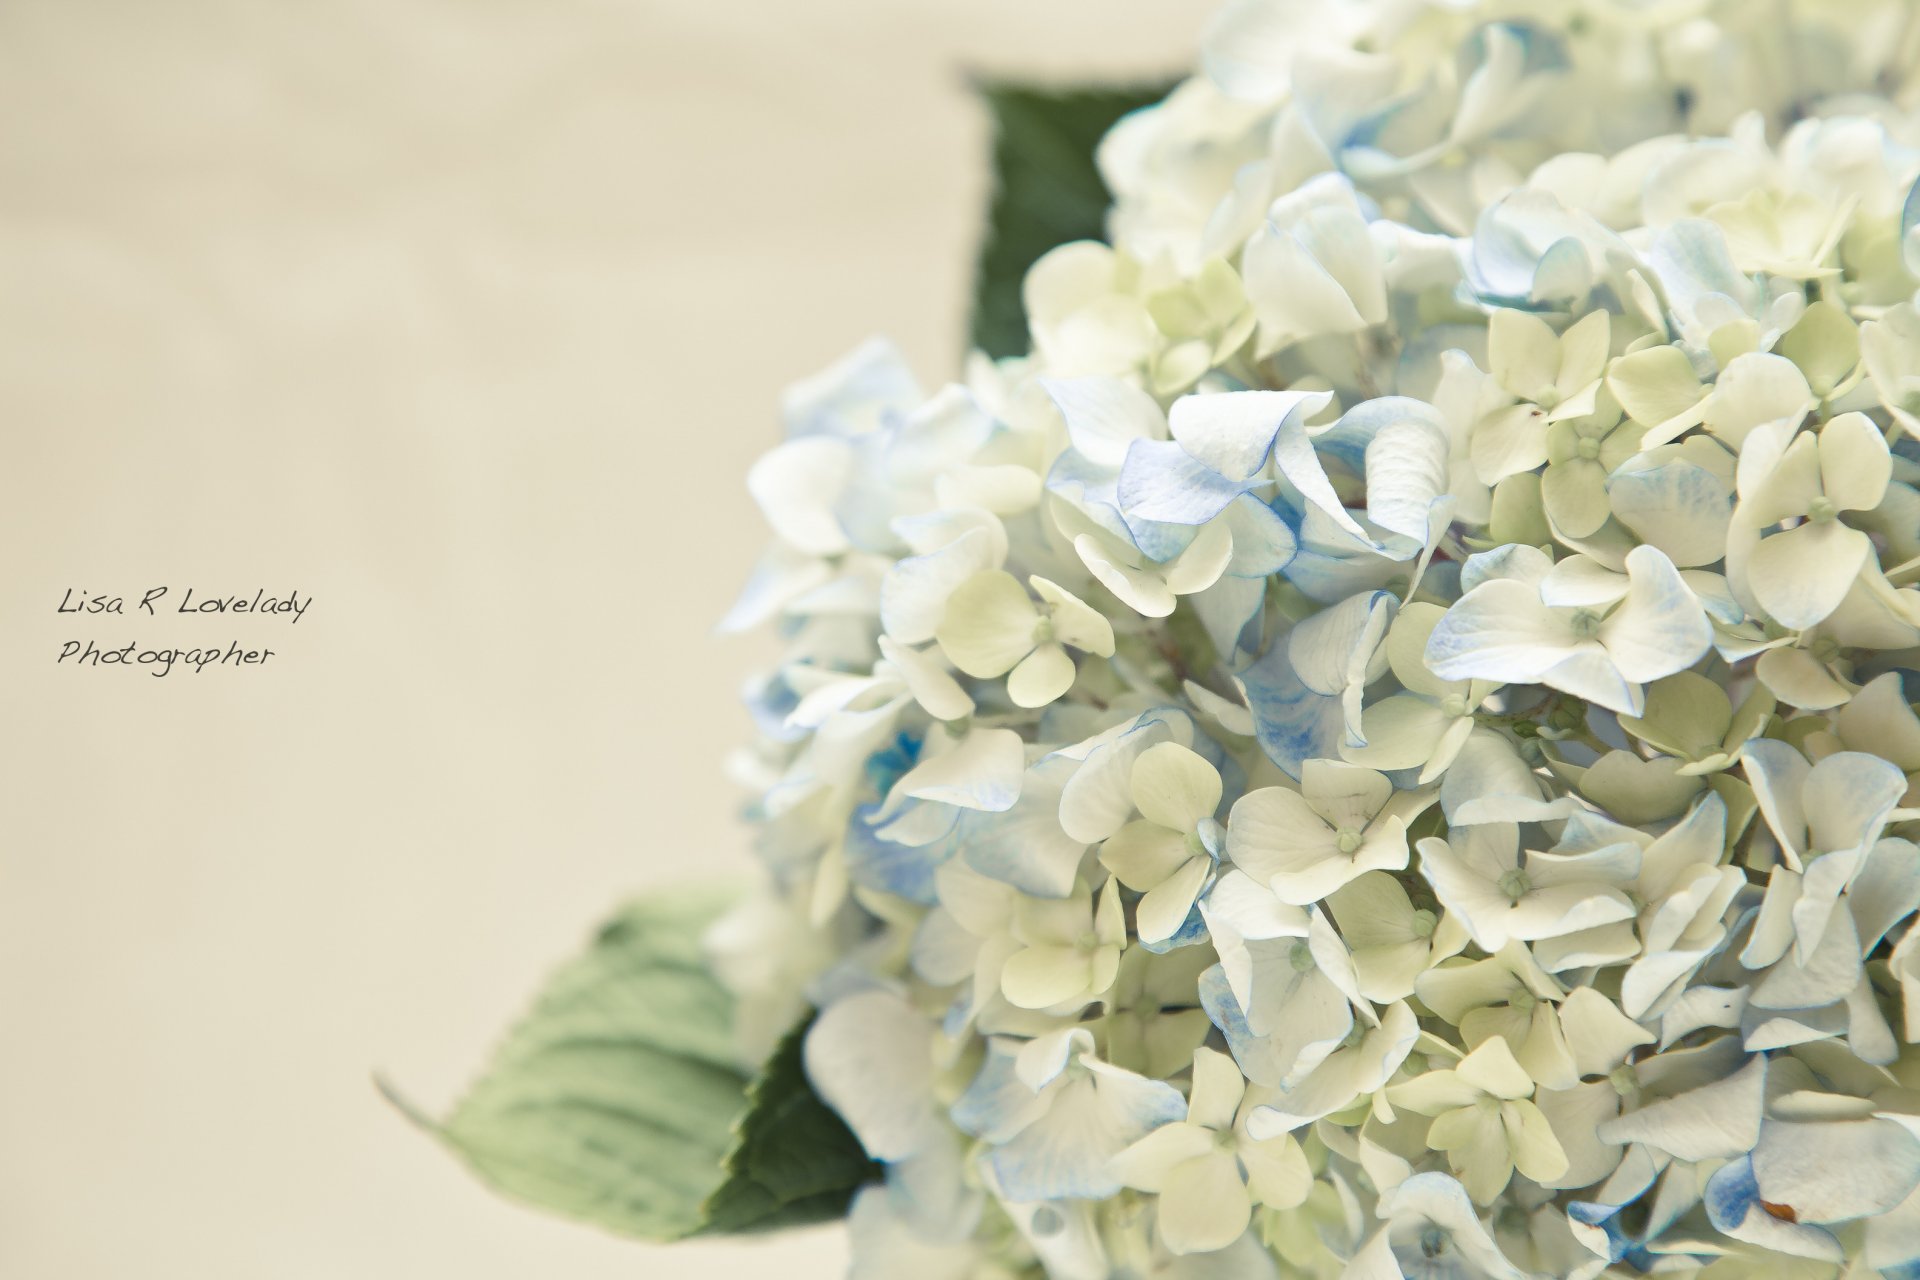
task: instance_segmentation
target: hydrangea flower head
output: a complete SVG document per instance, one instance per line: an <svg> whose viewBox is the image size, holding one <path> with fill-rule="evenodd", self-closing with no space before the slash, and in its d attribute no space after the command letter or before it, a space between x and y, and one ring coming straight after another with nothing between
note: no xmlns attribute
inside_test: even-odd
<svg viewBox="0 0 1920 1280"><path fill-rule="evenodd" d="M762 736L744 762L783 937L836 940L781 962L730 967L818 1006L806 1053L813 1084L887 1171L852 1214L857 1274L985 1275L1408 1278L1920 1275L1920 511L1920 5L1911 0L1232 1L1205 31L1199 72L1102 141L1111 242L1060 245L1028 273L1029 355L970 363L965 379L928 397L887 347L871 346L791 397L787 436L749 477L775 540L732 621L777 623L786 653L752 696Z"/></svg>

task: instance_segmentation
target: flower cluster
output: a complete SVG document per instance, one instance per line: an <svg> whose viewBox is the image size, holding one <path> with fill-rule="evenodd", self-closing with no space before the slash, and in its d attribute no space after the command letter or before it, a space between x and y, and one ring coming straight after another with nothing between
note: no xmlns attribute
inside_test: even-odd
<svg viewBox="0 0 1920 1280"><path fill-rule="evenodd" d="M1920 656L1920 84L1920 7L1911 0L1242 0L1208 28L1203 72L1105 138L1113 243L1060 246L1026 277L1031 356L971 364L965 382L926 395L885 345L871 344L788 396L785 439L748 478L776 538L729 624L778 623L784 660L747 692L762 736L741 758L770 885L715 941L764 1025L817 1006L804 1051L810 1081L888 1172L852 1209L856 1276L1578 1277L1920 1275L1920 726L1906 689Z"/></svg>

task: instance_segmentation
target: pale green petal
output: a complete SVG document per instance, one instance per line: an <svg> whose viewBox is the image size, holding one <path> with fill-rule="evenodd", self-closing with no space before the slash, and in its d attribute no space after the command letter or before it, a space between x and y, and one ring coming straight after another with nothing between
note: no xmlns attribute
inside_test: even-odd
<svg viewBox="0 0 1920 1280"><path fill-rule="evenodd" d="M1251 1219L1252 1202L1233 1156L1225 1152L1216 1152L1177 1165L1166 1177L1158 1207L1158 1228L1163 1243L1175 1254L1217 1251L1231 1244L1244 1233Z"/></svg>
<svg viewBox="0 0 1920 1280"><path fill-rule="evenodd" d="M1059 644L1048 642L1037 647L1013 669L1007 680L1008 695L1015 705L1030 708L1046 706L1065 694L1072 686L1076 672L1074 662Z"/></svg>
<svg viewBox="0 0 1920 1280"><path fill-rule="evenodd" d="M1478 1047L1463 1060L1456 1069L1461 1078L1484 1092L1508 1100L1530 1096L1534 1089L1534 1081L1520 1065L1504 1039L1493 1039Z"/></svg>
<svg viewBox="0 0 1920 1280"><path fill-rule="evenodd" d="M1342 746L1342 756L1350 762L1389 771L1411 768L1424 764L1435 746L1458 717L1449 714L1436 703L1412 694L1397 694L1365 707L1362 714L1362 732L1367 744L1361 747Z"/></svg>
<svg viewBox="0 0 1920 1280"><path fill-rule="evenodd" d="M1183 834L1149 820L1137 820L1129 823L1102 845L1099 856L1101 862L1128 888L1144 892L1164 882L1193 856Z"/></svg>
<svg viewBox="0 0 1920 1280"><path fill-rule="evenodd" d="M1591 459L1577 457L1550 465L1541 478L1541 498L1547 513L1571 538L1586 538L1598 531L1611 514L1605 484L1605 471L1599 462Z"/></svg>
<svg viewBox="0 0 1920 1280"><path fill-rule="evenodd" d="M1073 946L1046 945L1026 948L1010 957L1003 968L1001 978L1002 993L1009 1002L1020 1008L1045 1009L1071 1000L1089 997L1094 965L1089 954Z"/></svg>
<svg viewBox="0 0 1920 1280"><path fill-rule="evenodd" d="M1822 494L1817 435L1796 432L1790 423L1768 424L1754 431L1741 451L1736 480L1741 501L1737 514L1741 522L1757 530L1785 520L1801 518Z"/></svg>
<svg viewBox="0 0 1920 1280"><path fill-rule="evenodd" d="M1215 1135L1208 1129L1187 1122L1175 1122L1158 1127L1111 1158L1108 1164L1108 1171L1124 1185L1151 1193L1163 1191L1168 1173L1180 1165L1208 1154L1214 1149Z"/></svg>
<svg viewBox="0 0 1920 1280"><path fill-rule="evenodd" d="M1413 905L1406 891L1393 876L1375 872L1358 877L1331 895L1327 904L1348 945L1355 950L1405 943L1417 937L1412 930Z"/></svg>
<svg viewBox="0 0 1920 1280"><path fill-rule="evenodd" d="M1221 1132L1231 1129L1245 1091L1246 1081L1232 1057L1211 1049L1202 1048L1195 1051L1193 1061L1193 1079L1189 1099L1188 1122Z"/></svg>
<svg viewBox="0 0 1920 1280"><path fill-rule="evenodd" d="M1229 818L1227 848L1230 860L1263 883L1276 875L1292 873L1338 855L1337 836L1300 794L1282 787L1268 787L1246 794L1235 805Z"/></svg>
<svg viewBox="0 0 1920 1280"><path fill-rule="evenodd" d="M1313 1172L1304 1152L1297 1141L1288 1136L1260 1141L1242 1141L1237 1153L1247 1176L1248 1189L1257 1202L1273 1209L1290 1209L1305 1202L1314 1187Z"/></svg>
<svg viewBox="0 0 1920 1280"><path fill-rule="evenodd" d="M1579 1074L1583 1076L1604 1075L1623 1062L1634 1047L1654 1043L1655 1035L1626 1016L1613 1002L1591 988L1582 987L1571 991L1559 1010L1560 1021Z"/></svg>
<svg viewBox="0 0 1920 1280"><path fill-rule="evenodd" d="M1667 757L1647 761L1627 750L1611 750L1600 758L1580 780L1579 791L1617 821L1633 825L1650 824L1680 815L1706 784L1700 777L1679 775L1683 760Z"/></svg>
<svg viewBox="0 0 1920 1280"><path fill-rule="evenodd" d="M1482 961L1449 964L1429 970L1421 975L1415 989L1421 1001L1438 1016L1458 1026L1472 1010L1506 1002L1524 990L1524 986L1513 972L1498 959L1490 958Z"/></svg>
<svg viewBox="0 0 1920 1280"><path fill-rule="evenodd" d="M1222 576L1231 560L1233 549L1233 537L1226 520L1215 520L1201 528L1191 544L1166 566L1165 574L1167 589L1177 596L1199 592L1214 584Z"/></svg>
<svg viewBox="0 0 1920 1280"><path fill-rule="evenodd" d="M1676 347L1663 344L1614 359L1607 372L1608 388L1633 420L1671 439L1698 419L1698 407L1707 393L1686 354Z"/></svg>
<svg viewBox="0 0 1920 1280"><path fill-rule="evenodd" d="M1434 1116L1458 1108L1470 1107L1486 1091L1464 1079L1454 1069L1428 1072L1411 1080L1389 1087L1388 1095L1393 1104L1423 1115Z"/></svg>
<svg viewBox="0 0 1920 1280"><path fill-rule="evenodd" d="M1822 486L1826 497L1837 510L1870 510L1882 501L1891 477L1891 459L1885 437L1877 426L1862 413L1852 412L1837 416L1819 429L1818 450Z"/></svg>
<svg viewBox="0 0 1920 1280"><path fill-rule="evenodd" d="M1725 690L1716 682L1698 673L1683 671L1648 685L1644 716L1620 718L1623 729L1667 754L1697 760L1720 751L1734 714Z"/></svg>
<svg viewBox="0 0 1920 1280"><path fill-rule="evenodd" d="M1428 1141L1436 1149L1448 1152L1451 1164L1470 1196L1480 1205L1491 1204L1510 1181L1513 1167L1507 1136L1499 1112L1483 1112L1477 1108L1464 1108L1439 1118L1429 1130Z"/></svg>
<svg viewBox="0 0 1920 1280"><path fill-rule="evenodd" d="M1537 1182L1550 1182L1568 1171L1568 1159L1545 1116L1532 1101L1506 1102L1501 1108L1501 1119L1514 1164L1521 1174Z"/></svg>
<svg viewBox="0 0 1920 1280"><path fill-rule="evenodd" d="M1530 471L1524 471L1500 481L1493 489L1488 531L1493 542L1538 546L1554 542L1553 533L1544 513L1539 476Z"/></svg>
<svg viewBox="0 0 1920 1280"><path fill-rule="evenodd" d="M1143 942L1158 943L1172 937L1187 919L1212 867L1211 858L1196 857L1190 859L1165 881L1147 892L1135 909L1139 936Z"/></svg>
<svg viewBox="0 0 1920 1280"><path fill-rule="evenodd" d="M1827 398L1859 363L1861 347L1859 331L1842 307L1824 299L1809 304L1801 318L1776 346L1776 351L1794 362L1806 376L1811 390L1817 395Z"/></svg>
<svg viewBox="0 0 1920 1280"><path fill-rule="evenodd" d="M1852 694L1850 686L1840 680L1810 653L1800 648L1775 648L1762 653L1755 666L1755 674L1760 681L1780 702L1806 710L1826 710L1846 703Z"/></svg>
<svg viewBox="0 0 1920 1280"><path fill-rule="evenodd" d="M1059 642L1102 657L1110 657L1114 651L1115 642L1111 624L1105 616L1051 581L1037 575L1029 578L1033 589L1051 608L1055 639Z"/></svg>
<svg viewBox="0 0 1920 1280"><path fill-rule="evenodd" d="M1488 329L1488 349L1491 374L1499 385L1515 397L1529 401L1538 400L1553 387L1562 363L1561 340L1544 321L1533 315L1513 309L1501 308L1491 314Z"/></svg>
<svg viewBox="0 0 1920 1280"><path fill-rule="evenodd" d="M1489 415L1473 428L1469 456L1482 483L1493 484L1514 474L1533 471L1547 461L1546 415L1534 404L1523 402Z"/></svg>
<svg viewBox="0 0 1920 1280"><path fill-rule="evenodd" d="M1442 680L1428 669L1424 656L1429 636L1446 611L1442 606L1426 601L1411 601L1401 606L1389 627L1385 648L1391 670L1404 687L1411 692L1440 698L1452 693L1465 692L1462 682Z"/></svg>
<svg viewBox="0 0 1920 1280"><path fill-rule="evenodd" d="M1570 327L1558 340L1558 367L1554 381L1555 389L1563 402L1572 400L1600 380L1610 354L1611 329L1609 312L1598 310L1589 314Z"/></svg>
<svg viewBox="0 0 1920 1280"><path fill-rule="evenodd" d="M1145 818L1180 832L1192 832L1202 819L1212 817L1222 798L1222 781L1213 766L1191 749L1170 741L1151 746L1136 758L1131 772L1131 790L1134 803Z"/></svg>
<svg viewBox="0 0 1920 1280"><path fill-rule="evenodd" d="M953 665L972 676L989 679L1007 673L1032 650L1039 613L1017 580L1003 571L991 570L970 577L952 593L935 637Z"/></svg>

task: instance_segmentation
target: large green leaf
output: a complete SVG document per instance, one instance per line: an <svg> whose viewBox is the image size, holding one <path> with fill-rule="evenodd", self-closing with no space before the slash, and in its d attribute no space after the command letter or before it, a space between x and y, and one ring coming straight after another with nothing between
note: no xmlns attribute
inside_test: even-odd
<svg viewBox="0 0 1920 1280"><path fill-rule="evenodd" d="M727 900L714 892L682 892L633 904L604 927L587 952L559 972L499 1050L492 1065L443 1121L436 1122L387 1093L495 1189L512 1198L626 1235L663 1241L706 1232L744 1232L838 1217L855 1188L878 1172L844 1124L811 1093L799 1060L806 1020L789 1034L758 1077L751 1080L734 1065L731 998L706 969L698 938Z"/></svg>
<svg viewBox="0 0 1920 1280"><path fill-rule="evenodd" d="M1123 114L1163 99L1170 85L1063 90L985 83L978 88L992 115L994 195L977 267L971 324L972 344L994 356L1024 355L1031 344L1020 290L1027 268L1048 249L1076 240L1105 238L1105 215L1111 196L1096 168L1094 152L1099 139Z"/></svg>

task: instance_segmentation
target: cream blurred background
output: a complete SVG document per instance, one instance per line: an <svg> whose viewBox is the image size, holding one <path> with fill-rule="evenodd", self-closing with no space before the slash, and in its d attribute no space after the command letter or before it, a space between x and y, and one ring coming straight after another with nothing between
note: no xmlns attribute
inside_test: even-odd
<svg viewBox="0 0 1920 1280"><path fill-rule="evenodd" d="M1069 80L1158 74L1188 61L1204 4L1083 0L730 0L180 0L4 0L0 17L0 530L6 548L0 654L0 1275L9 1280L375 1280L839 1275L846 1251L839 1231L652 1250L496 1201L378 1100L368 1080L379 1069L436 1110L452 1098L541 980L620 898L655 882L745 869L747 845L721 761L747 730L733 693L765 644L710 638L762 539L742 474L774 437L777 392L877 330L896 337L929 385L955 371L984 188L985 123L963 89L962 68ZM64 589L128 596L157 584L215 594L296 589L315 598L304 619L58 616ZM151 647L251 641L277 650L267 666L170 674L53 665L62 641L85 637Z"/></svg>

